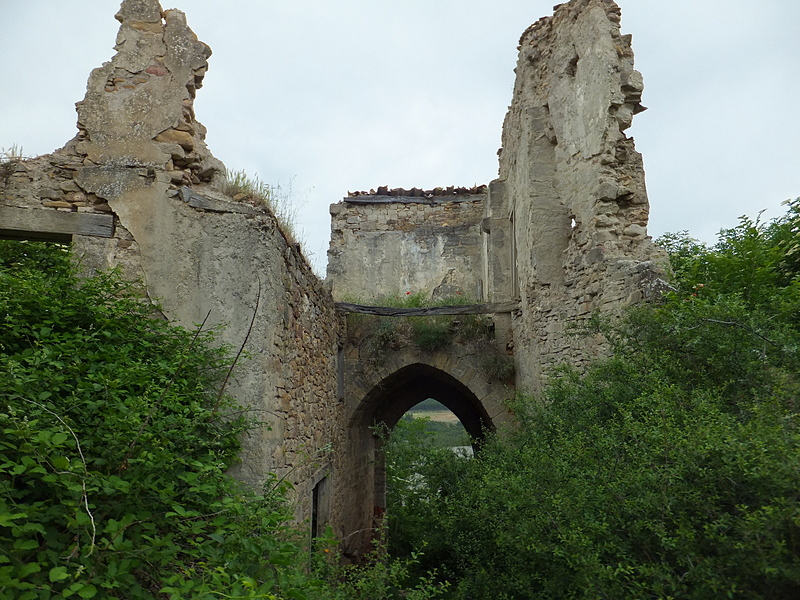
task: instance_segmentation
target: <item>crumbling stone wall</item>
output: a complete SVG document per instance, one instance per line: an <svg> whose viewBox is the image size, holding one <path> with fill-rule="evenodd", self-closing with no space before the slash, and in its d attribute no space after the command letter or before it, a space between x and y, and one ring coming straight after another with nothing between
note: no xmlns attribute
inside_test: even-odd
<svg viewBox="0 0 800 600"><path fill-rule="evenodd" d="M642 75L634 70L630 36L619 35L620 9L612 0L572 0L556 7L554 15L539 20L521 36L513 99L504 123L497 190L500 197L493 199L494 221L505 221L513 231L513 276L502 292L520 298L520 310L513 322L514 342L519 386L538 389L548 368L564 362L580 366L606 349L602 338L588 339L567 335L567 326L584 322L595 312L610 314L647 297L659 283L659 275L667 257L647 236L648 203L641 156L624 132L631 124L633 115L641 111Z"/></svg>
<svg viewBox="0 0 800 600"><path fill-rule="evenodd" d="M295 483L298 494L298 518L308 517L312 483L342 467L332 449L343 447L344 427L336 393L338 333L339 322L332 299L294 244L284 236L273 214L265 207L232 200L223 193L224 165L210 154L204 142L205 129L194 117L193 100L206 72L210 49L196 38L179 10L163 11L157 0L125 0L116 16L121 23L113 59L91 73L85 99L78 104L78 134L59 151L31 160L14 162L0 181L0 234L10 237L73 240L75 254L85 270L121 267L125 276L142 282L143 292L153 299L170 322L189 327L207 320L206 327L221 326L219 341L246 352L225 390L263 424L243 441L242 463L233 469L235 475L258 490L273 472ZM342 505L341 492L333 485L328 520L335 521Z"/></svg>
<svg viewBox="0 0 800 600"><path fill-rule="evenodd" d="M54 154L0 165L0 237L71 240L85 270L119 266L125 276L138 281L171 322L189 327L208 318L208 326L223 325L219 341L248 351L226 390L264 424L248 437L235 475L257 489L273 471L294 481L298 492L298 518L308 517L312 491L328 511L323 517L343 538L372 525L371 499L380 495L372 461L371 415L399 416L383 384L389 381L409 404L432 389L464 396L452 405L471 406L482 419L504 420L499 384L483 378L465 346L435 353L400 352L371 380L357 364L348 364L340 332L344 326L331 297L267 208L227 197L222 186L224 167L204 146L205 129L194 117L193 99L205 76L210 50L188 27L181 11L163 11L157 0L124 0L116 18L121 22L114 59L91 72L86 97L78 106L78 135ZM504 124L498 180L478 189L390 190L356 194L333 206L328 282L337 298L367 298L427 290L433 298L462 295L489 302L519 301L513 314L492 315L501 352L514 351L518 387L539 389L549 367L565 362L580 366L606 350L604 339L568 336L567 326L586 322L595 311L610 315L657 292L665 256L646 235L648 208L641 157L624 133L641 107L642 77L634 68L629 36L619 33L619 7L611 0L569 0L522 35L513 100ZM406 375L416 377L415 389L404 389Z"/></svg>
<svg viewBox="0 0 800 600"><path fill-rule="evenodd" d="M515 354L518 387L539 390L549 369L565 362L579 367L609 350L602 335L591 338L570 335L568 329L585 323L593 314L615 315L626 306L653 296L664 283L659 279L668 258L647 236L648 205L642 159L625 131L642 109L643 76L634 69L631 37L619 34L620 8L611 0L572 0L556 7L553 15L539 20L522 34L513 99L504 123L498 178L487 187L467 215L469 221L449 219L432 193L420 192L404 200L382 187L377 194L358 194L332 206L332 231L328 278L336 296L392 294L402 290L436 289L450 277L457 280L450 289L471 290L477 300L500 303L519 301L515 316L494 315L497 341ZM456 238L465 249L459 254L440 251Z"/></svg>
<svg viewBox="0 0 800 600"><path fill-rule="evenodd" d="M434 299L461 296L480 301L483 296L483 248L480 228L486 199L486 187L458 192L454 190L440 189L427 191L417 190L413 197L409 191L379 188L379 193L360 193L349 196L330 207L332 218L327 280L338 300L361 300L365 302L389 296L422 292Z"/></svg>

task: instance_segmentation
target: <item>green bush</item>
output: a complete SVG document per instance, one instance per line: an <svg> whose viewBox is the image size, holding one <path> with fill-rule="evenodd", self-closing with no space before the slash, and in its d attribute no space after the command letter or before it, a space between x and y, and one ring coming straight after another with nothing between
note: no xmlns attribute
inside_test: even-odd
<svg viewBox="0 0 800 600"><path fill-rule="evenodd" d="M719 244L709 249L683 236L668 238L678 289L661 304L636 308L617 327L603 326L614 347L614 356L578 373L563 369L541 398L520 397L513 406L519 427L488 440L473 461L437 455L424 448L396 450L395 459L419 476L392 479L400 506L389 513L390 525L413 543L392 549L402 556L418 544L426 545L421 571L435 564L452 584L451 599L655 598L787 598L800 596L800 432L798 418L800 358L800 288L787 251L797 232L796 203L787 216L765 224L742 219L739 227L723 231Z"/></svg>
<svg viewBox="0 0 800 600"><path fill-rule="evenodd" d="M299 548L288 541L284 525L287 511L279 490L261 497L246 492L224 473L238 452L237 435L248 426L227 400L213 391L227 362L225 348L214 347L212 332L188 332L154 317L150 307L134 295L111 273L80 281L75 278L65 249L37 244L2 242L0 246L0 561L0 598L20 600L62 597L93 598L213 597L219 589L244 598L254 590L286 592L306 583L303 574L283 568L298 561Z"/></svg>
<svg viewBox="0 0 800 600"><path fill-rule="evenodd" d="M0 600L27 600L57 598L160 599L264 598L270 600L356 598L387 600L400 594L418 600L439 597L442 586L408 577L408 561L390 561L377 555L370 566L345 568L330 562L331 546L311 554L305 533L287 526L294 508L286 501L287 485L272 477L260 495L244 489L224 473L237 458L237 436L251 425L217 388L230 363L225 349L214 344L213 332L182 330L155 317L151 307L112 273L77 280L65 247L0 241L0 564Z"/></svg>
<svg viewBox="0 0 800 600"><path fill-rule="evenodd" d="M448 537L437 535L441 530L431 522L444 514L446 503L445 494L465 471L467 458L435 443L428 419L401 419L389 435L383 431L387 487L388 550L391 556L402 559L416 557L414 563L409 566L411 573L420 578L429 572L438 570L445 574L449 568Z"/></svg>
<svg viewBox="0 0 800 600"><path fill-rule="evenodd" d="M544 402L523 397L513 406L521 424L518 430L489 440L475 460L467 461L423 451L404 461L420 476L391 478L390 526L407 547L390 546L401 556L421 542L431 562L422 561L421 570L435 565L450 576L457 598L720 598L788 598L800 592L800 507L796 491L800 486L800 434L797 421L795 366L791 361L765 377L756 361L731 361L729 377L758 392L757 398L713 377L680 377L680 371L658 368L670 360L671 347L665 353L638 345L638 356L623 354L594 367L585 375L566 373L548 392ZM737 330L711 331L723 347L743 342ZM708 334L696 322L684 324L701 338ZM404 479L413 483L397 491L391 485Z"/></svg>

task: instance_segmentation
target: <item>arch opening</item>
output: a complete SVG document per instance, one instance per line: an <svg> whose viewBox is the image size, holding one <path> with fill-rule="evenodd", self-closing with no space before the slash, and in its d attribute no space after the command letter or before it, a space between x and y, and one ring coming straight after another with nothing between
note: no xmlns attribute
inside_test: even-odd
<svg viewBox="0 0 800 600"><path fill-rule="evenodd" d="M371 536L365 536L361 541L362 548L368 547L372 538L380 529L383 516L386 510L386 474L381 439L375 426L382 423L384 431L391 431L406 412L424 400L433 398L451 411L458 419L473 441L473 448L480 445L487 433L494 430L494 424L479 398L462 382L445 371L424 363L414 363L400 369L383 379L367 393L354 413L349 425L351 450L356 454L357 462L354 466L358 472L352 493L371 496L371 503L353 502L364 510L371 506ZM366 515L353 515L362 524Z"/></svg>
<svg viewBox="0 0 800 600"><path fill-rule="evenodd" d="M456 415L472 439L481 440L485 436L485 432L493 430L494 426L491 419L480 401L466 385L451 375L435 367L421 363L414 363L400 369L382 380L368 392L355 414L351 426L369 428L378 423L383 423L390 431L407 411L428 398L435 399Z"/></svg>
<svg viewBox="0 0 800 600"><path fill-rule="evenodd" d="M393 437L397 435L397 428L405 423L425 432L427 442L435 448L463 448L467 447L472 450L469 436L462 424L453 412L433 398L428 398L407 411L395 427L392 433ZM422 425L413 425L419 421Z"/></svg>

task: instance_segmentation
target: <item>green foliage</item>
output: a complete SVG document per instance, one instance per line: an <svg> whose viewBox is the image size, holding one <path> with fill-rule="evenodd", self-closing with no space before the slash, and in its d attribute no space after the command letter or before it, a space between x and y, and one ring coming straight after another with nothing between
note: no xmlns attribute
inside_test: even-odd
<svg viewBox="0 0 800 600"><path fill-rule="evenodd" d="M4 242L0 244L0 558L0 598L102 597L106 598L209 597L220 588L244 598L254 591L292 590L292 580L281 566L300 551L283 536L285 512L278 491L259 498L240 489L224 472L236 458L237 436L248 424L231 413L229 401L212 392L226 361L225 350L211 345L212 333L183 331L151 316L150 307L128 293L124 284L113 275L102 275L80 282L73 276L66 250L46 245Z"/></svg>
<svg viewBox="0 0 800 600"><path fill-rule="evenodd" d="M29 600L53 598L165 599L260 598L276 600L322 598L396 598L398 593L419 600L438 597L440 586L407 578L407 562L377 561L367 568L336 570L337 578L324 583L319 577L333 573L323 551L310 555L304 534L286 526L293 509L286 500L287 485L273 477L259 496L244 489L224 473L236 459L239 433L251 426L229 400L214 390L229 364L225 349L213 345L213 332L188 332L152 316L150 307L112 273L80 281L74 276L67 249L43 244L0 242L0 559L0 600Z"/></svg>
<svg viewBox="0 0 800 600"><path fill-rule="evenodd" d="M656 242L669 252L679 295L687 298L700 297L711 300L719 298L739 298L747 309L764 311L769 314L797 315L800 308L798 302L800 283L800 255L797 250L800 233L800 199L787 202L789 209L786 215L767 223L741 216L738 226L720 231L718 243L710 248L688 236L686 232L664 235Z"/></svg>
<svg viewBox="0 0 800 600"><path fill-rule="evenodd" d="M402 598L412 600L432 600L443 597L449 587L449 583L437 581L435 571L421 575L412 574L419 564L421 553L413 552L406 559L389 559L384 541L385 531L376 541L373 551L362 565L344 565L334 550L336 542L330 535L319 542L328 546L317 555L313 570L326 584L312 590L309 596L310 600L393 600Z"/></svg>
<svg viewBox="0 0 800 600"><path fill-rule="evenodd" d="M513 377L515 373L515 367L514 358L506 353L498 350L496 344L484 345L485 351L479 355L479 363L482 370L488 376L501 381L513 381Z"/></svg>
<svg viewBox="0 0 800 600"><path fill-rule="evenodd" d="M681 234L665 238L672 256L677 291L659 305L635 308L619 326L601 325L615 348L614 357L591 366L584 374L563 370L541 398L520 397L513 407L520 427L488 440L474 460L440 459L423 447L410 456L396 454L417 475L393 479L400 504L390 512L390 525L426 546L421 570L435 563L453 584L451 598L547 599L564 598L786 598L800 596L800 433L798 416L800 341L798 273L788 253L797 236L797 201L786 216L767 224L742 218L738 227L722 231L719 243L710 249ZM409 553L409 547L396 548L397 554Z"/></svg>
<svg viewBox="0 0 800 600"><path fill-rule="evenodd" d="M405 558L415 556L418 560L411 566L413 574L420 576L429 571L447 566L449 555L446 537L440 537L438 528L432 525L431 519L443 514L446 506L446 492L466 469L467 458L433 442L434 437L429 428L430 422L426 419L401 419L390 433L383 431L387 489L388 547L391 556ZM424 554L416 555L419 547L424 547Z"/></svg>
<svg viewBox="0 0 800 600"><path fill-rule="evenodd" d="M780 267L787 278L796 280L800 275L800 198L796 198L798 199L785 201L784 204L788 207L787 213L783 218L778 220L776 228L779 230L779 234L775 236L775 240L782 251L783 257Z"/></svg>
<svg viewBox="0 0 800 600"><path fill-rule="evenodd" d="M247 426L243 420L226 414L231 404L212 392L226 359L225 350L211 346L212 333L183 331L151 316L151 308L136 298L116 276L105 274L80 282L74 277L66 250L38 244L4 242L0 244L0 500L0 598L102 597L106 598L205 597L221 587L242 594L257 587L280 589L280 557L295 550L282 546L277 536L284 520L277 497L248 495L223 473L236 458L237 434Z"/></svg>

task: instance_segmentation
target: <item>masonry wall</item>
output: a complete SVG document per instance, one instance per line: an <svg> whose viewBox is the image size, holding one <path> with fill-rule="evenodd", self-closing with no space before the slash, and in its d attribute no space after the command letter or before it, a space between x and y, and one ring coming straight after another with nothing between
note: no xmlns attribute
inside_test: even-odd
<svg viewBox="0 0 800 600"><path fill-rule="evenodd" d="M78 104L78 135L63 148L49 155L14 163L0 173L0 234L9 237L73 240L76 259L86 271L120 266L125 276L141 283L142 292L152 299L171 323L188 327L207 321L205 327L219 327L219 342L245 351L226 390L261 423L243 442L242 460L232 473L258 491L271 480L271 473L286 477L297 486L299 520L310 516L311 489L325 476L331 479L328 521L335 522L342 506L336 450L344 445L343 411L336 396L338 332L339 322L332 299L292 241L285 237L271 211L253 201L235 202L223 192L224 166L210 154L204 143L205 128L195 119L193 101L207 68L210 49L193 35L182 12L162 10L157 0L125 0L116 18L121 22L114 59L91 72L84 101Z"/></svg>
<svg viewBox="0 0 800 600"><path fill-rule="evenodd" d="M486 192L484 187L465 194L432 195L411 197L370 194L346 197L342 202L331 205L332 230L328 261L327 280L337 300L358 300L365 304L387 297L422 292L435 299L459 296L481 301L484 294L482 274L484 261L481 228Z"/></svg>
<svg viewBox="0 0 800 600"><path fill-rule="evenodd" d="M643 86L641 74L634 70L630 36L619 35L620 10L612 0L572 0L557 7L553 15L539 20L521 36L513 99L504 123L497 190L502 197L492 201L502 212L492 215L495 221L505 219L514 234L512 292L520 298L520 310L513 323L519 387L539 390L549 368L564 362L579 366L607 350L603 339L568 336L567 327L582 324L594 313L614 315L623 307L647 298L662 284L659 277L667 257L647 237L648 204L641 156L624 132L631 124L633 115L644 110L640 103Z"/></svg>

